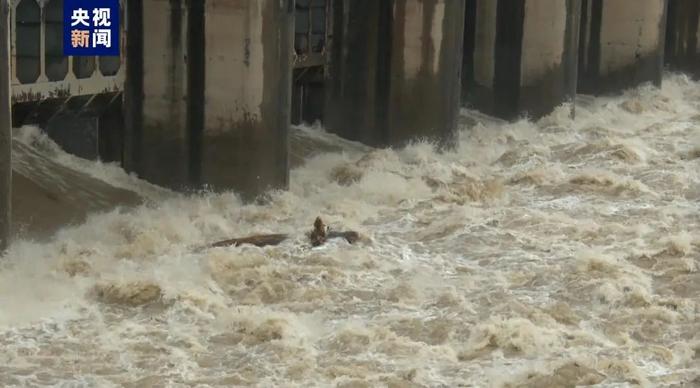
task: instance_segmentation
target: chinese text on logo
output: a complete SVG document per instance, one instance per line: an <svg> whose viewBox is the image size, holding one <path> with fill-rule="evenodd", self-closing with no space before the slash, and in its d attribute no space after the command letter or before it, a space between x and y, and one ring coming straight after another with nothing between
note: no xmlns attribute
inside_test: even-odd
<svg viewBox="0 0 700 388"><path fill-rule="evenodd" d="M64 0L64 55L71 56L119 56L119 0Z"/></svg>

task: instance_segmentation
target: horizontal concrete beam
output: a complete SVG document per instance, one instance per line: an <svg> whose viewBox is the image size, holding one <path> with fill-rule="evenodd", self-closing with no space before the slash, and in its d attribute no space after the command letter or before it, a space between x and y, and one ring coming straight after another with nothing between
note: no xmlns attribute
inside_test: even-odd
<svg viewBox="0 0 700 388"><path fill-rule="evenodd" d="M476 0L468 2L466 17L463 95L468 104L487 113L509 120L524 115L538 117L549 113L557 106L575 98L577 71L577 55L580 9L580 0L526 0L518 1L496 0Z"/></svg>
<svg viewBox="0 0 700 388"><path fill-rule="evenodd" d="M583 0L579 61L579 91L588 94L600 94L614 92L646 82L660 86L662 79L666 22L667 0Z"/></svg>

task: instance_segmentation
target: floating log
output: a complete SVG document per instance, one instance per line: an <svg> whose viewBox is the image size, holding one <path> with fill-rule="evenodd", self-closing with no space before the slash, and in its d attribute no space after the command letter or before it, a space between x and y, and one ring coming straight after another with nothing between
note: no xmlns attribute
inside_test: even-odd
<svg viewBox="0 0 700 388"><path fill-rule="evenodd" d="M237 246L247 244L256 246L261 247L279 244L288 238L288 235L284 234L271 234L267 235L257 235L241 238L237 238L221 241L213 244L209 247L218 247Z"/></svg>
<svg viewBox="0 0 700 388"><path fill-rule="evenodd" d="M348 243L353 244L360 240L360 234L355 231L330 231L329 228L320 217L317 217L314 223L314 229L308 235L311 245L315 247L322 245L329 239L344 238ZM273 246L277 245L289 238L288 234L264 234L260 235L255 235L242 238L234 238L214 243L208 246L208 248L235 246L239 246L245 244L253 245L258 247Z"/></svg>

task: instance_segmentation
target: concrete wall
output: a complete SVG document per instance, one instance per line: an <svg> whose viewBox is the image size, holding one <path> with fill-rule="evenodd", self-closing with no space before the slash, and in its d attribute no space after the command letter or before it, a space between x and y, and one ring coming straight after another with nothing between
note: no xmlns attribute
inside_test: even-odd
<svg viewBox="0 0 700 388"><path fill-rule="evenodd" d="M582 21L583 25L580 48L579 88L581 92L594 94L612 92L646 82L652 82L659 86L662 78L667 0L584 0Z"/></svg>
<svg viewBox="0 0 700 388"><path fill-rule="evenodd" d="M436 0L432 1L406 0L395 0L393 4L390 76L388 131L388 144L401 144L415 138L430 138L436 140L447 140L455 131L460 97L461 67L461 56L463 44L464 3L459 0Z"/></svg>
<svg viewBox="0 0 700 388"><path fill-rule="evenodd" d="M288 183L288 131L290 123L290 112L294 9L292 0L250 0L242 1L220 0L207 0L205 8L205 86L203 99L194 101L205 101L202 146L201 182L222 189L233 187L247 194L253 195L271 187L277 188L286 187Z"/></svg>
<svg viewBox="0 0 700 388"><path fill-rule="evenodd" d="M471 1L470 6L476 7L476 14L474 20L476 27L474 36L466 36L465 40L474 40L474 54L465 52L465 56L472 56L474 63L474 70L473 74L464 74L465 79L470 76L479 87L492 88L495 76L495 68L496 28L498 17L498 0L492 1Z"/></svg>
<svg viewBox="0 0 700 388"><path fill-rule="evenodd" d="M666 63L671 69L687 72L697 77L700 77L700 1L694 0L669 0L665 54Z"/></svg>
<svg viewBox="0 0 700 388"><path fill-rule="evenodd" d="M553 0L530 0L525 3L525 16L523 34L523 48L520 79L519 111L538 117L550 113L552 109L564 103L574 101L577 88L577 54L579 33L580 9L580 0L559 1Z"/></svg>
<svg viewBox="0 0 700 388"><path fill-rule="evenodd" d="M575 97L577 65L576 61L580 8L580 0L525 0L521 1L489 0L475 0L468 3L466 21L474 24L475 28L466 28L465 38L467 50L464 57L464 70L463 95L468 104L487 113L509 119L525 114L536 117L549 113L553 108Z"/></svg>
<svg viewBox="0 0 700 388"><path fill-rule="evenodd" d="M11 176L12 172L11 163L11 99L10 82L9 11L8 1L0 0L0 256L9 243L10 229L11 201Z"/></svg>
<svg viewBox="0 0 700 388"><path fill-rule="evenodd" d="M565 2L554 0L533 0L525 2L525 12L522 43L523 49L520 67L521 78L520 86L527 86L535 84L561 65L564 59L564 55L567 21L567 6Z"/></svg>
<svg viewBox="0 0 700 388"><path fill-rule="evenodd" d="M442 141L450 139L456 127L459 101L464 20L464 0L342 0L335 3L333 40L330 61L325 123L329 129L347 138L381 146L402 144L412 139L427 138Z"/></svg>
<svg viewBox="0 0 700 388"><path fill-rule="evenodd" d="M127 80L126 84L127 134L125 165L128 169L136 172L143 178L157 184L173 188L181 188L189 185L189 135L186 123L186 113L187 87L186 83L187 57L187 30L188 10L184 0L152 0L143 2L135 1L128 3L129 31L129 48L134 50L127 50ZM142 30L139 35L135 31L137 27Z"/></svg>
<svg viewBox="0 0 700 388"><path fill-rule="evenodd" d="M293 2L289 0L156 0L145 2L132 0L129 16L131 41L129 45L125 99L127 126L125 166L151 182L178 189L207 188L218 190L234 189L245 197L252 197L269 188L286 187L288 177L287 142L291 80L291 60L293 32Z"/></svg>
<svg viewBox="0 0 700 388"><path fill-rule="evenodd" d="M379 50L389 50L388 35L390 34L386 24L382 26L381 20L387 18L390 12L390 1L364 0L341 0L334 3L332 12L333 16L332 38L326 85L327 93L324 116L324 124L328 130L333 131L346 138L353 140L360 140L370 144L383 144L389 141L382 128L386 126L386 113L388 81L388 70L384 61L380 61Z"/></svg>

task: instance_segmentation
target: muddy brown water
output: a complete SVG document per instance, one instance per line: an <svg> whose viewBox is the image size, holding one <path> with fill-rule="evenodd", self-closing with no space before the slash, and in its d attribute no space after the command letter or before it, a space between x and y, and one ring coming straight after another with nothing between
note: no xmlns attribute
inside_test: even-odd
<svg viewBox="0 0 700 388"><path fill-rule="evenodd" d="M297 129L292 141L297 162L288 192L272 193L268 202L243 206L233 193L184 196L162 191L121 172L117 167L75 160L30 130L18 138L15 149L20 189L34 192L20 212L33 220L32 203L44 223L73 222L38 242L28 231L11 246L0 271L0 386L141 387L227 387L231 386L330 387L687 387L700 386L700 271L700 84L678 75L667 75L663 89L642 87L613 98L579 97L575 121L562 109L537 122L504 123L464 110L458 149L440 154L423 142L398 150L373 150L330 136L315 128ZM318 214L337 229L362 231L367 240L354 246L340 240L312 249L302 236ZM289 233L294 237L277 247L228 247L195 252L192 248L206 242L257 233Z"/></svg>

